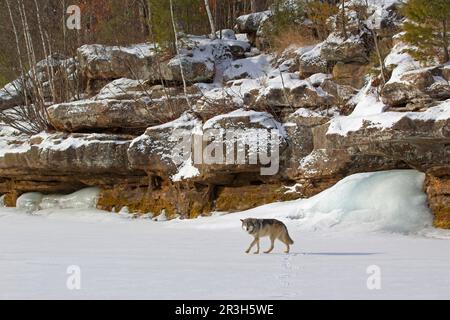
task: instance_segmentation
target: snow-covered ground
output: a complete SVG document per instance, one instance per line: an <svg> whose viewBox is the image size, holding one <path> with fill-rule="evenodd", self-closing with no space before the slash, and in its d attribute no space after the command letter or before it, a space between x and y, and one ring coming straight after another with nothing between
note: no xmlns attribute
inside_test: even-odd
<svg viewBox="0 0 450 320"><path fill-rule="evenodd" d="M0 298L79 299L83 298L213 299L337 299L450 298L450 232L430 228L432 217L426 206L422 190L423 174L412 170L357 174L344 179L334 187L310 199L271 204L240 213L188 220L157 222L147 219L130 219L126 214L118 215L90 209L67 209L51 208L51 204L63 201L66 208L69 204L68 198L52 198L60 201L44 200L41 204L45 209L29 214L22 209L0 208ZM286 223L295 242L289 255L282 253L283 245L277 243L273 254L248 255L243 252L252 240L240 227L240 217L277 217ZM66 285L69 266L78 266L81 272L81 290L69 290ZM370 290L367 285L368 279L371 284L380 282L381 288ZM93 199L84 192L82 196L89 202ZM263 249L269 245L266 238L262 243ZM78 207L80 201L73 201Z"/></svg>

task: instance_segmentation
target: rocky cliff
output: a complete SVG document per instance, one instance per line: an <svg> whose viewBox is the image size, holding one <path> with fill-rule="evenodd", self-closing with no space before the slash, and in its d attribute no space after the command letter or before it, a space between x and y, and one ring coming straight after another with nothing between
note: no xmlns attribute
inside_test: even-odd
<svg viewBox="0 0 450 320"><path fill-rule="evenodd" d="M403 50L405 45L396 39L402 19L395 4L387 7L373 7L369 19L359 19L357 11L349 10L348 38L344 39L337 33L331 33L325 41L305 47L291 47L279 55L263 52L264 36L260 26L270 20L270 11L239 17L236 30L223 30L221 40L203 36L183 36L179 56L159 56L154 44L142 44L120 47L86 45L79 48L77 57L66 61L77 65L68 72L79 72L84 80L82 96L59 104L49 103L48 116L55 130L30 136L2 124L0 134L0 194L5 194L6 203L12 206L19 195L26 192L68 193L89 185L101 188L98 207L115 212L126 206L133 212L189 217L208 214L214 211L237 211L272 202L313 196L353 173L395 169L414 168L427 174L425 189L438 227L450 228L450 64L423 67ZM387 53L385 64L390 76L385 86L380 86L380 76L369 72L374 66L369 57L376 49L367 20L375 21L379 41ZM208 150L207 142L221 141L230 131L234 136L212 151L211 158L227 152L226 143L233 145L233 161L209 161L200 155L201 161L195 158L196 152ZM24 102L17 85L9 84L0 91L0 110L13 110ZM269 144L272 157L268 163L261 155L262 142ZM181 139L186 143L191 156L177 157ZM262 174L261 169L275 165L274 174ZM244 158L238 161L239 147L244 148ZM50 57L39 63L44 66L56 57ZM45 77L47 68L37 70ZM183 76L188 86L183 88ZM264 136L264 131L276 140Z"/></svg>

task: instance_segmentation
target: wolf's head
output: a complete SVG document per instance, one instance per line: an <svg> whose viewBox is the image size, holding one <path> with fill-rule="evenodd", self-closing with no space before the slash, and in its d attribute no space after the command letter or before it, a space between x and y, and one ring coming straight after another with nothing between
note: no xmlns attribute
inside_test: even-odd
<svg viewBox="0 0 450 320"><path fill-rule="evenodd" d="M250 234L252 234L257 228L257 220L253 218L248 218L246 219L241 219L242 224L242 228Z"/></svg>

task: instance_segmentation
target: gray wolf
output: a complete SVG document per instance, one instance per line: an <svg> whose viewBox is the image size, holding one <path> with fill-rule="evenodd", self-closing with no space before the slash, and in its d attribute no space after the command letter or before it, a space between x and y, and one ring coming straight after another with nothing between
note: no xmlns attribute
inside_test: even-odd
<svg viewBox="0 0 450 320"><path fill-rule="evenodd" d="M284 243L286 247L285 253L289 253L290 249L290 245L294 244L294 242L289 235L286 225L280 221L275 219L261 219L249 218L247 219L241 219L242 224L242 228L255 238L254 239L247 250L244 252L249 253L252 248L256 243L257 249L253 254L259 254L260 244L259 242L261 237L270 237L271 243L270 248L263 253L270 253L274 248L274 243L276 239L277 239Z"/></svg>

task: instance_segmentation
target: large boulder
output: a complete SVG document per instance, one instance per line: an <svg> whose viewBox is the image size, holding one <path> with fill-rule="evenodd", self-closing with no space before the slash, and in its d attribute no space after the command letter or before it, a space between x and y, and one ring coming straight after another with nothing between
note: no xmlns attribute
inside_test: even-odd
<svg viewBox="0 0 450 320"><path fill-rule="evenodd" d="M88 79L88 92L90 96L97 94L101 87L106 85L105 81L122 78L146 80L154 84L165 82L181 84L184 79L187 83L210 82L214 81L216 61L222 60L243 58L251 48L248 42L229 38L212 40L205 36L184 36L179 39L179 53L175 56L157 55L154 45L146 43L122 47L118 46L84 45L78 49L78 58L83 73Z"/></svg>
<svg viewBox="0 0 450 320"><path fill-rule="evenodd" d="M269 73L273 56L271 55L262 54L260 55L243 59L239 59L232 62L230 66L223 72L224 81L236 80L245 78L254 79L260 78L265 76Z"/></svg>
<svg viewBox="0 0 450 320"><path fill-rule="evenodd" d="M194 116L189 113L185 113L179 118L171 122L161 125L148 128L144 134L134 139L130 145L128 152L128 157L132 168L145 171L149 174L169 179L175 175L178 169L188 164L192 143L193 130L201 130L202 122Z"/></svg>
<svg viewBox="0 0 450 320"><path fill-rule="evenodd" d="M182 83L184 77L185 81L189 83L204 82L210 82L213 80L215 73L215 63L212 59L204 58L200 59L189 55L182 55L171 59L171 60L162 63L161 72L162 78L166 81L170 81Z"/></svg>
<svg viewBox="0 0 450 320"><path fill-rule="evenodd" d="M346 35L342 34L343 29L342 24L342 15L338 14L331 17L327 20L328 28L333 31L321 45L321 57L330 63L342 62L345 63L357 63L364 64L368 62L369 53L373 47L372 38L369 31L364 23L364 17L360 14L359 10L350 9L345 10L346 18L345 27Z"/></svg>
<svg viewBox="0 0 450 320"><path fill-rule="evenodd" d="M286 147L286 134L283 126L268 113L241 109L226 114L217 116L204 123L201 133L196 133L194 139L200 138L202 145L203 157L198 161L194 161L194 165L200 172L198 178L205 182L212 182L219 184L235 183L247 185L253 181L270 180L279 174L279 159L281 154ZM271 159L263 159L264 151ZM235 178L240 175L238 179Z"/></svg>
<svg viewBox="0 0 450 320"><path fill-rule="evenodd" d="M369 60L368 56L369 50L365 41L364 37L359 36L352 36L346 39L343 38L340 34L336 33L332 33L324 42L321 47L321 57L328 62L360 63L363 64L367 63Z"/></svg>
<svg viewBox="0 0 450 320"><path fill-rule="evenodd" d="M270 21L270 17L272 16L272 11L264 11L260 12L252 13L238 17L236 21L235 31L236 30L241 33L245 33L253 46L264 47L265 43L263 32L263 26Z"/></svg>
<svg viewBox="0 0 450 320"><path fill-rule="evenodd" d="M321 43L309 49L307 52L302 52L298 59L299 71L302 78L307 78L314 74L319 73L328 73L329 65L325 59L321 55L321 50L323 43Z"/></svg>
<svg viewBox="0 0 450 320"><path fill-rule="evenodd" d="M404 72L401 72L401 65L395 69L391 78L382 89L381 94L381 98L384 103L392 107L402 107L406 105L408 110L408 104L412 105L412 109L426 107L432 99L443 100L450 98L450 82L444 78L444 67L423 68ZM426 101L425 105L419 103L422 101Z"/></svg>
<svg viewBox="0 0 450 320"><path fill-rule="evenodd" d="M91 99L52 105L48 110L50 121L55 128L62 131L75 132L118 131L143 133L146 128L167 122L177 118L184 112L190 108L182 89L178 88L164 88L160 86L151 86L146 82L128 79L118 79L105 86L97 95ZM198 90L194 87L189 87L187 91L190 102L194 103L198 97Z"/></svg>
<svg viewBox="0 0 450 320"><path fill-rule="evenodd" d="M153 86L148 83L148 81L137 80L125 78L120 78L110 82L109 82L103 87L99 90L98 94L93 97L92 96L92 100L105 100L109 99L118 100L133 100L142 99L151 96L153 96L154 88L158 88L158 86Z"/></svg>
<svg viewBox="0 0 450 320"><path fill-rule="evenodd" d="M238 32L243 33L251 34L252 33L256 33L259 29L264 21L265 21L272 16L272 15L271 11L265 11L261 12L258 12L240 16L236 19L236 25L235 30L236 28Z"/></svg>
<svg viewBox="0 0 450 320"><path fill-rule="evenodd" d="M316 74L306 79L300 80L296 74L284 73L268 80L267 85L261 92L258 98L259 103L265 104L271 108L277 109L281 107L285 109L291 109L306 108L317 109L326 108L332 105L335 101L334 97L327 93L320 86L331 76L324 74Z"/></svg>
<svg viewBox="0 0 450 320"><path fill-rule="evenodd" d="M143 44L127 46L107 46L94 44L92 45L84 45L78 49L77 53L81 68L84 74L91 79L111 79L122 78L145 79L150 77L151 67L154 63L155 54L154 45L150 44Z"/></svg>
<svg viewBox="0 0 450 320"><path fill-rule="evenodd" d="M388 3L384 5L370 4L367 8L369 16L366 21L367 26L376 33L378 37L382 38L386 38L393 37L401 31L401 23L404 18L401 12L400 7L400 2L394 2Z"/></svg>
<svg viewBox="0 0 450 320"><path fill-rule="evenodd" d="M359 91L352 86L344 84L340 84L334 79L326 79L320 84L320 88L326 92L327 94L331 95L335 98L336 102L336 107L340 108L340 114L347 115L349 111L353 109L352 106L352 99Z"/></svg>
<svg viewBox="0 0 450 320"><path fill-rule="evenodd" d="M285 173L290 178L294 177L301 160L310 154L314 148L313 133L312 128L323 124L329 121L330 119L326 112L319 112L301 108L291 114L285 119L284 128L286 132L286 138L288 142L288 147L282 155L282 161Z"/></svg>
<svg viewBox="0 0 450 320"><path fill-rule="evenodd" d="M210 87L207 85L199 85L202 89L203 95L196 103L193 107L193 111L203 120L206 121L220 114L226 114L246 106L252 109L259 110L263 109L263 106L257 101L261 90L263 89L265 78L260 79L241 79L228 81L224 87Z"/></svg>
<svg viewBox="0 0 450 320"><path fill-rule="evenodd" d="M190 36L181 39L180 54L168 60L162 62L158 69L153 75L153 81L158 80L160 76L166 81L181 83L184 77L186 82L190 83L207 82L213 82L215 74L216 62L243 58L246 52L250 51L250 44L245 41L229 39L216 39L212 40L207 37L199 36Z"/></svg>
<svg viewBox="0 0 450 320"><path fill-rule="evenodd" d="M185 93L183 88L177 86L171 87L160 85L154 85L149 81L136 80L124 78L120 78L109 83L102 88L97 95L91 98L96 101L107 100L137 100L147 102L153 102L164 98L168 100L172 99L176 100L180 98L186 99ZM195 86L190 86L185 89L191 103L194 103L200 96L200 90Z"/></svg>
<svg viewBox="0 0 450 320"><path fill-rule="evenodd" d="M188 108L186 102L183 98L179 98L175 103L176 107L172 109L166 99L161 100L152 104L148 104L144 101L126 100L84 100L73 102L54 105L48 108L49 119L54 127L61 131L73 132L112 131L116 130L127 131L134 131L145 130L147 127L158 124L178 116Z"/></svg>

